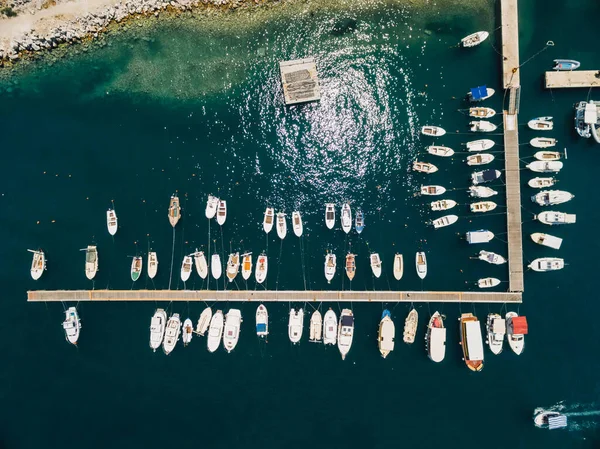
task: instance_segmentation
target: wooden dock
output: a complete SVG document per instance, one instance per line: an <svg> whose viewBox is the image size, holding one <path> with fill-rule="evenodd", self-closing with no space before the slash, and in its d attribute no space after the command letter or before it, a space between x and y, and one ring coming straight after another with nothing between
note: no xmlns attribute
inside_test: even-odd
<svg viewBox="0 0 600 449"><path fill-rule="evenodd" d="M80 301L91 302L104 302L127 301L133 302L154 301L164 302L199 301L211 302L218 301L247 302L372 302L378 303L397 302L419 302L522 303L522 294L517 292L440 292L418 291L275 291L271 290L245 291L227 290L221 291L199 290L60 290L48 291L27 291L28 302L76 302Z"/></svg>
<svg viewBox="0 0 600 449"><path fill-rule="evenodd" d="M504 88L515 87L520 86L520 62L519 57L518 0L501 0L501 25L502 45L503 67L503 76Z"/></svg>
<svg viewBox="0 0 600 449"><path fill-rule="evenodd" d="M317 70L314 58L303 59L280 62L280 70L285 100L286 104L289 105L319 100L320 98L320 89Z"/></svg>
<svg viewBox="0 0 600 449"><path fill-rule="evenodd" d="M564 88L587 88L600 86L600 70L576 71L551 71L545 72L545 87L549 89Z"/></svg>

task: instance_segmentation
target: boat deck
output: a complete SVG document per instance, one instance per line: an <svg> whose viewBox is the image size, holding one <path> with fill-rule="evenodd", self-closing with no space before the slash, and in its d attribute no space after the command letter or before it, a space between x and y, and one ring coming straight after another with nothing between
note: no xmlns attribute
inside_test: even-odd
<svg viewBox="0 0 600 449"><path fill-rule="evenodd" d="M600 70L576 71L549 71L545 72L545 87L548 89L563 88L587 88L600 86Z"/></svg>

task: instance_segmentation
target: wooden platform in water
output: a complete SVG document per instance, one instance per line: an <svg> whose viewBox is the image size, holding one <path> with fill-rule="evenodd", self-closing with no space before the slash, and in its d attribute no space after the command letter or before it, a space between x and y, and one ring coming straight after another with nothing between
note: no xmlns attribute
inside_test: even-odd
<svg viewBox="0 0 600 449"><path fill-rule="evenodd" d="M501 25L502 45L503 67L503 78L504 88L515 87L520 87L520 76L519 67L520 63L519 56L518 0L501 0Z"/></svg>
<svg viewBox="0 0 600 449"><path fill-rule="evenodd" d="M550 89L561 88L587 88L600 86L600 70L576 71L551 71L545 72L545 87Z"/></svg>
<svg viewBox="0 0 600 449"><path fill-rule="evenodd" d="M320 89L316 65L313 58L302 59L280 62L280 70L285 100L287 105L315 101L320 99Z"/></svg>
<svg viewBox="0 0 600 449"><path fill-rule="evenodd" d="M96 302L129 301L133 302L148 301L206 301L279 302L412 302L456 302L479 303L522 303L522 293L495 292L444 292L410 291L274 291L270 290L246 291L227 290L223 291L199 290L58 290L51 291L44 290L27 292L29 302L68 302L87 301Z"/></svg>

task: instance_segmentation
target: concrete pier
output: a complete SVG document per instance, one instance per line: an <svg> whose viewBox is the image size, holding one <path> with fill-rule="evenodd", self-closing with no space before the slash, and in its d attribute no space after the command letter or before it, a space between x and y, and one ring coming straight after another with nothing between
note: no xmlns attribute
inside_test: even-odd
<svg viewBox="0 0 600 449"><path fill-rule="evenodd" d="M504 88L515 87L520 86L520 72L518 25L518 0L501 0L501 25L502 47L501 51L503 59L503 78Z"/></svg>
<svg viewBox="0 0 600 449"><path fill-rule="evenodd" d="M579 71L551 71L545 72L545 87L549 89L564 88L587 88L600 86L600 70L584 71Z"/></svg>

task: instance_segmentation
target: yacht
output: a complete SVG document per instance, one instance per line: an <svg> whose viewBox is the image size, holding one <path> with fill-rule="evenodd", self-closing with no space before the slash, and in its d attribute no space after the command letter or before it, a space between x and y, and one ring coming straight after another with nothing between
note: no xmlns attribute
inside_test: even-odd
<svg viewBox="0 0 600 449"><path fill-rule="evenodd" d="M196 333L200 335L200 336L204 336L209 327L211 321L212 315L212 310L210 307L206 307L201 314L198 320L196 328Z"/></svg>
<svg viewBox="0 0 600 449"><path fill-rule="evenodd" d="M158 262L157 253L153 251L152 251L148 253L147 269L148 271L148 276L151 280L152 279L156 276L158 267Z"/></svg>
<svg viewBox="0 0 600 449"><path fill-rule="evenodd" d="M294 234L298 237L301 237L303 232L303 225L301 215L299 211L294 211L292 214L292 222Z"/></svg>
<svg viewBox="0 0 600 449"><path fill-rule="evenodd" d="M431 317L427 326L426 343L429 358L433 361L437 363L441 362L445 358L446 340L446 328L444 327L442 315L436 311Z"/></svg>
<svg viewBox="0 0 600 449"><path fill-rule="evenodd" d="M80 334L81 324L77 311L76 307L69 307L65 312L65 319L62 324L63 329L65 333L65 337L68 342L74 345L77 345L78 339Z"/></svg>
<svg viewBox="0 0 600 449"><path fill-rule="evenodd" d="M170 201L168 212L169 221L173 229L177 224L181 217L181 209L179 199L176 195L172 195Z"/></svg>
<svg viewBox="0 0 600 449"><path fill-rule="evenodd" d="M183 326L182 341L184 345L184 347L188 345L191 342L194 330L193 324L190 318L188 318L184 321Z"/></svg>
<svg viewBox="0 0 600 449"><path fill-rule="evenodd" d="M576 214L568 214L560 212L552 211L545 211L533 217L544 224L551 225L555 225L572 224L576 222Z"/></svg>
<svg viewBox="0 0 600 449"><path fill-rule="evenodd" d="M575 117L575 128L580 137L589 138L592 136L592 131L598 121L598 103L593 101L588 102L582 101L575 105L576 110Z"/></svg>
<svg viewBox="0 0 600 449"><path fill-rule="evenodd" d="M255 270L255 277L257 283L262 284L265 280L267 275L268 267L268 260L266 254L261 254L257 260L257 264Z"/></svg>
<svg viewBox="0 0 600 449"><path fill-rule="evenodd" d="M188 255L186 255L183 260L180 272L180 276L182 281L185 282L189 280L192 270L193 263L192 261L192 257Z"/></svg>
<svg viewBox="0 0 600 449"><path fill-rule="evenodd" d="M503 348L503 343L506 331L506 321L498 313L490 313L487 317L486 328L487 336L486 342L493 354L497 355L501 353Z"/></svg>
<svg viewBox="0 0 600 449"><path fill-rule="evenodd" d="M370 256L370 263L373 274L378 279L381 275L382 268L381 270L382 263L380 257L378 253L372 253Z"/></svg>
<svg viewBox="0 0 600 449"><path fill-rule="evenodd" d="M335 222L335 205L332 203L327 203L326 205L325 218L325 222L328 229L333 229Z"/></svg>
<svg viewBox="0 0 600 449"><path fill-rule="evenodd" d="M569 201L574 198L574 195L570 193L565 191L555 190L548 190L546 191L542 191L536 194L531 197L532 202L534 202L542 206L555 205L561 204Z"/></svg>
<svg viewBox="0 0 600 449"><path fill-rule="evenodd" d="M222 267L221 263L220 256L217 252L211 256L211 272L214 279L218 279L221 277L222 273Z"/></svg>
<svg viewBox="0 0 600 449"><path fill-rule="evenodd" d="M31 276L33 280L38 280L42 275L46 268L46 264L45 255L43 251L39 250L35 251L36 250L27 250L32 253L33 253L33 257L31 266L30 271Z"/></svg>
<svg viewBox="0 0 600 449"><path fill-rule="evenodd" d="M274 223L274 209L270 207L267 207L265 211L263 222L263 228L264 232L268 234L272 230Z"/></svg>
<svg viewBox="0 0 600 449"><path fill-rule="evenodd" d="M91 245L82 251L86 251L86 257L85 270L86 276L89 280L93 280L98 270L98 254L97 247Z"/></svg>
<svg viewBox="0 0 600 449"><path fill-rule="evenodd" d="M324 270L325 272L325 276L328 282L329 284L333 278L335 274L336 268L336 258L335 254L329 253L327 253L325 260L325 266Z"/></svg>
<svg viewBox="0 0 600 449"><path fill-rule="evenodd" d="M338 326L338 334L337 338L338 348L342 357L344 361L351 347L353 338L354 328L354 319L353 312L349 309L343 309L340 318Z"/></svg>
<svg viewBox="0 0 600 449"><path fill-rule="evenodd" d="M560 270L564 268L565 264L562 258L545 257L543 258L538 258L532 261L528 266L531 269L538 272L543 272Z"/></svg>
<svg viewBox="0 0 600 449"><path fill-rule="evenodd" d="M517 316L519 315L514 312L509 312L505 315L506 321L507 337L509 345L515 354L520 355L524 349L524 337L528 332L528 326L526 317Z"/></svg>
<svg viewBox="0 0 600 449"><path fill-rule="evenodd" d="M167 322L166 326L165 335L163 343L163 350L166 355L169 355L173 350L180 336L182 324L180 320L179 314L174 313Z"/></svg>
<svg viewBox="0 0 600 449"><path fill-rule="evenodd" d="M356 270L355 255L350 253L348 253L346 257L346 263L345 267L346 273L350 281L352 281L355 275Z"/></svg>
<svg viewBox="0 0 600 449"><path fill-rule="evenodd" d="M482 370L484 358L483 343L481 332L481 328L477 317L470 313L463 313L459 319L460 323L460 335L463 354L463 359L470 370L477 372Z"/></svg>
<svg viewBox="0 0 600 449"><path fill-rule="evenodd" d="M416 269L418 276L422 279L426 278L427 272L427 263L426 256L424 252L417 252L416 255L415 261Z"/></svg>
<svg viewBox="0 0 600 449"><path fill-rule="evenodd" d="M155 352L161 345L163 341L165 332L165 328L167 320L167 313L161 308L157 308L151 320L150 329L150 340L149 344L151 349Z"/></svg>
<svg viewBox="0 0 600 449"><path fill-rule="evenodd" d="M215 217L217 210L217 209L219 202L219 198L209 194L205 211L205 215L207 219L211 219Z"/></svg>
<svg viewBox="0 0 600 449"><path fill-rule="evenodd" d="M116 213L113 209L108 209L107 214L107 226L109 234L113 236L115 235L118 229L118 221Z"/></svg>
<svg viewBox="0 0 600 449"><path fill-rule="evenodd" d="M225 200L220 199L219 202L217 210L217 223L222 226L225 223L227 215L227 205Z"/></svg>
<svg viewBox="0 0 600 449"><path fill-rule="evenodd" d="M323 322L323 341L325 345L335 345L337 341L337 317L334 311L330 308L325 314Z"/></svg>
<svg viewBox="0 0 600 449"><path fill-rule="evenodd" d="M418 322L418 313L415 308L412 308L406 318L405 323L403 335L403 342L410 344L414 343L416 335Z"/></svg>
<svg viewBox="0 0 600 449"><path fill-rule="evenodd" d="M194 258L194 263L197 273L202 279L206 279L208 275L208 266L206 258L204 252L196 250L197 251L193 254Z"/></svg>
<svg viewBox="0 0 600 449"><path fill-rule="evenodd" d="M239 252L229 254L227 265L226 272L227 279L228 277L229 282L233 282L238 273L240 264L240 259Z"/></svg>
<svg viewBox="0 0 600 449"><path fill-rule="evenodd" d="M344 203L342 207L341 214L341 225L343 230L347 235L350 231L352 226L352 217L350 205L348 203Z"/></svg>
<svg viewBox="0 0 600 449"><path fill-rule="evenodd" d="M238 342L239 338L241 324L242 320L241 311L238 309L230 309L225 318L225 322L223 334L223 342L224 346L229 354L236 346Z"/></svg>
<svg viewBox="0 0 600 449"><path fill-rule="evenodd" d="M395 327L394 323L391 317L389 310L385 309L382 314L382 316L379 327L378 338L378 344L380 352L383 358L386 358L389 354L394 349Z"/></svg>
<svg viewBox="0 0 600 449"><path fill-rule="evenodd" d="M268 312L266 308L262 303L257 308L255 317L256 321L256 330L257 336L262 337L266 337L268 334Z"/></svg>
<svg viewBox="0 0 600 449"><path fill-rule="evenodd" d="M287 233L287 226L286 217L285 219L286 214L282 212L278 212L276 216L277 223L276 227L277 229L277 233L278 237L282 240L286 237Z"/></svg>
<svg viewBox="0 0 600 449"><path fill-rule="evenodd" d="M223 332L224 323L224 319L223 314L221 310L217 310L210 320L210 324L208 329L207 346L210 353L215 352L218 348L220 344Z"/></svg>
<svg viewBox="0 0 600 449"><path fill-rule="evenodd" d="M402 278L403 274L403 255L398 253L394 255L393 271L395 279L399 281Z"/></svg>
<svg viewBox="0 0 600 449"><path fill-rule="evenodd" d="M303 328L303 319L304 313L302 309L300 309L297 311L293 308L291 308L289 314L288 329L288 333L290 341L295 344L299 342L302 336Z"/></svg>
<svg viewBox="0 0 600 449"><path fill-rule="evenodd" d="M316 309L311 316L310 323L309 342L320 342L322 338L323 323L321 313Z"/></svg>

